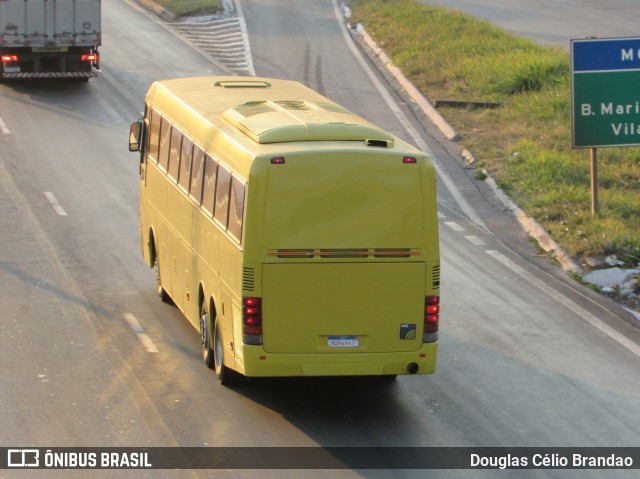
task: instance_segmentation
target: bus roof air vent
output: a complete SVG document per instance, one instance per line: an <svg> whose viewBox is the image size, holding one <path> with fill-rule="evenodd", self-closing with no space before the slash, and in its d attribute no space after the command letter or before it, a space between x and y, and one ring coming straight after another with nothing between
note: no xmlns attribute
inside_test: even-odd
<svg viewBox="0 0 640 479"><path fill-rule="evenodd" d="M317 103L300 100L281 100L277 101L251 101L227 110L223 114L223 118L255 141L262 144L301 141L353 141L372 142L370 146L389 147L393 145L393 136L343 108L327 102Z"/></svg>

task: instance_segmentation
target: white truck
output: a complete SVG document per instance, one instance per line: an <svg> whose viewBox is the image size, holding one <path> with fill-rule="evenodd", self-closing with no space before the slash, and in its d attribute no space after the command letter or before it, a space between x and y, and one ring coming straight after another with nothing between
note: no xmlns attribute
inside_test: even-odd
<svg viewBox="0 0 640 479"><path fill-rule="evenodd" d="M0 79L29 78L74 78L86 80L95 76L99 66L98 48L101 43L101 0L0 0Z"/></svg>

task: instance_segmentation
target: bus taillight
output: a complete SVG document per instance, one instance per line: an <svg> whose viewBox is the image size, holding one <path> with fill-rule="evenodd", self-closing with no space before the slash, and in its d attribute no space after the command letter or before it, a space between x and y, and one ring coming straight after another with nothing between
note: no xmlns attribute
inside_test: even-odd
<svg viewBox="0 0 640 479"><path fill-rule="evenodd" d="M424 319L423 342L433 342L437 340L437 336L439 325L439 313L440 309L439 302L439 296L429 296L425 298Z"/></svg>
<svg viewBox="0 0 640 479"><path fill-rule="evenodd" d="M262 344L262 302L260 297L243 297L243 340L244 344L254 345L258 345Z"/></svg>

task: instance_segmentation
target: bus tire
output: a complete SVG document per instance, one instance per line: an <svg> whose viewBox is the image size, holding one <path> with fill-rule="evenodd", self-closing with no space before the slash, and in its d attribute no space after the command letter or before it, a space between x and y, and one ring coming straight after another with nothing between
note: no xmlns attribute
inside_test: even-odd
<svg viewBox="0 0 640 479"><path fill-rule="evenodd" d="M206 301L203 301L201 306L200 317L200 330L202 350L202 355L204 363L210 368L214 369L214 352L211 345L210 327L211 323L206 304Z"/></svg>
<svg viewBox="0 0 640 479"><path fill-rule="evenodd" d="M157 285L157 293L160 299L164 302L169 302L170 298L168 294L161 284L160 275L159 261L157 255L154 258L154 270L156 275Z"/></svg>
<svg viewBox="0 0 640 479"><path fill-rule="evenodd" d="M213 321L214 328L213 335L214 369L219 382L224 385L228 385L231 381L233 372L224 364L224 346L223 344L219 326L219 322L216 317Z"/></svg>

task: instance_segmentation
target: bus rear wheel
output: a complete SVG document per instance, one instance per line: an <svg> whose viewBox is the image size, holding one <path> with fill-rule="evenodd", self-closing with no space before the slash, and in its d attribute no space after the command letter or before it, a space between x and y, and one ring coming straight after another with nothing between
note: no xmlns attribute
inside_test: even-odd
<svg viewBox="0 0 640 479"><path fill-rule="evenodd" d="M214 320L214 330L213 334L214 346L214 369L219 382L224 385L228 385L232 380L233 371L230 370L224 363L224 349L219 326L219 322L216 317Z"/></svg>
<svg viewBox="0 0 640 479"><path fill-rule="evenodd" d="M202 303L200 315L200 330L203 362L209 367L213 369L214 365L214 352L211 347L210 334L210 321L206 303Z"/></svg>

